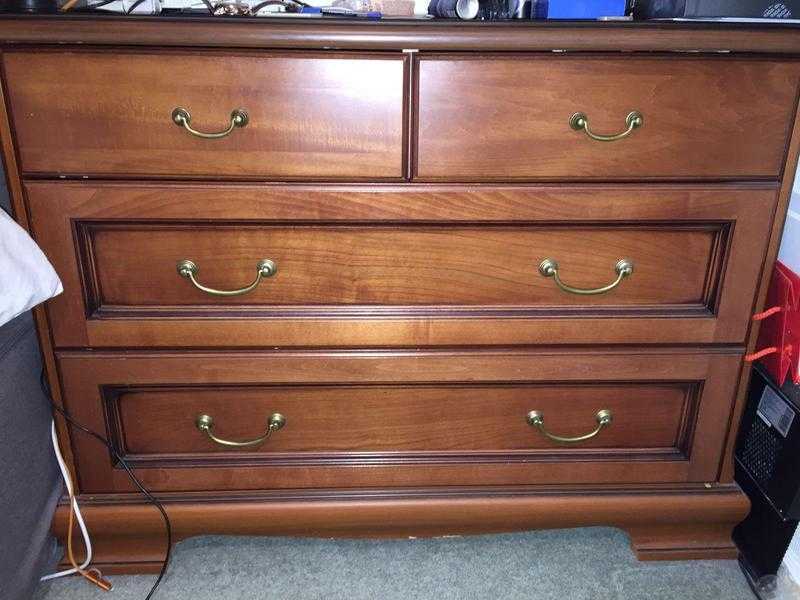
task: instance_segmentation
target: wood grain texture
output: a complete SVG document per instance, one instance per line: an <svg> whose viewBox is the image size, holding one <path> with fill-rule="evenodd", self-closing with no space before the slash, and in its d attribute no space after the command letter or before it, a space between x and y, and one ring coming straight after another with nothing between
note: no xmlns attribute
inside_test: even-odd
<svg viewBox="0 0 800 600"><path fill-rule="evenodd" d="M520 21L514 22L445 22L393 21L371 22L333 20L317 21L313 24L289 22L285 19L260 19L177 18L134 16L97 18L97 16L70 15L22 17L4 14L0 18L0 40L7 45L49 44L71 45L184 47L336 49L361 50L399 50L411 48L420 50L485 52L490 51L548 51L552 50L634 52L751 52L767 54L800 54L800 39L794 26L723 23L595 22Z"/></svg>
<svg viewBox="0 0 800 600"><path fill-rule="evenodd" d="M741 342L757 276L775 197L773 186L516 186L396 185L392 186L168 185L31 182L26 187L35 236L65 281L65 294L49 303L59 346L262 346L309 345L354 346L550 343ZM264 281L254 295L220 302L195 290L175 272L175 263L189 257L201 267L199 278L211 285L237 287L254 278L256 262L264 257L278 260L278 275ZM620 257L636 262L635 274L607 297L578 298L562 292L536 271L539 261L549 255L560 261L565 280L588 286L608 282ZM92 249L91 230L101 237Z"/></svg>
<svg viewBox="0 0 800 600"><path fill-rule="evenodd" d="M410 390L407 385L437 383L438 393L454 398L447 385L457 383L467 388L462 396L486 395L482 387L500 384L545 384L542 396L530 399L542 401L554 427L572 431L584 430L599 407L596 397L620 407L621 435L627 430L629 448L638 443L638 459L597 446L581 452L544 445L534 436L528 449L540 451L534 454L509 448L529 434L521 404L516 422L519 430L493 455L464 448L458 433L450 434L420 456L383 452L320 451L303 456L298 450L309 438L302 433L292 447L292 432L283 443L278 437L291 431L295 409L287 410L288 428L275 434L276 455L265 444L263 454L218 455L215 464L206 464L187 455L178 461L175 453L196 448L179 444L187 429L173 430L177 446L162 442L158 449L175 451L138 472L143 483L155 491L362 488L449 485L489 485L635 483L710 481L717 471L725 432L718 425L729 412L741 355L734 353L704 353L696 351L614 351L597 349L583 351L289 352L217 354L111 353L61 353L60 370L68 408L78 420L96 431L106 431L113 418L107 405L116 388L191 387L201 392L182 416L191 425L203 398L210 397L202 388L219 389L223 403L209 406L228 411L238 398L225 387L301 386L390 385L394 394L425 398L425 390ZM621 394L616 401L607 395L606 386L628 385L656 390L665 385L685 389L688 384L701 392L677 419L675 397L658 390L663 406L651 413L672 409L673 433L688 440L685 451L653 451L657 437L641 412L648 403L646 394L636 398ZM123 470L115 468L107 451L90 438L75 439L79 475L84 493L124 492L133 490ZM402 409L396 409L398 401L371 390L350 397L352 419L373 419L376 427L386 427L401 417L396 410L413 412L415 403L410 399ZM168 409L176 415L159 424L157 414L137 413L133 444L148 427L164 433L163 427L181 417L181 403L171 402ZM431 406L429 420L439 424L417 425L420 431L444 433L454 417ZM345 445L358 445L347 435L360 435L356 424L352 434L342 433ZM636 434L624 424L630 418L642 426ZM641 402L627 418L619 401L631 406ZM249 419L253 427L263 427L263 414ZM122 428L134 418L122 408ZM503 419L504 409L497 406L494 418ZM514 432L514 426L503 422L501 430ZM307 411L322 399L303 403ZM279 452L281 443L289 444L286 453ZM318 418L333 418L330 409ZM575 384L589 385L577 393ZM309 425L310 431L319 431L320 425ZM338 432L347 424L332 425Z"/></svg>
<svg viewBox="0 0 800 600"><path fill-rule="evenodd" d="M517 56L445 57L425 56L419 60L417 176L425 180L594 179L727 179L778 178L781 172L800 79L800 63L788 61L699 59L611 58ZM626 115L636 109L644 115L644 124L623 140L607 143L591 140L583 132L570 129L570 116L578 111L586 114L593 131L606 134L624 131Z"/></svg>
<svg viewBox="0 0 800 600"><path fill-rule="evenodd" d="M11 206L13 218L25 229L30 230L30 222L24 194L23 185L20 175L12 127L6 108L7 90L0 76L0 159L2 163L6 187ZM52 331L45 306L40 304L32 309L36 327L36 334L42 356L42 363L49 385L52 401L59 406L63 406L55 361ZM65 421L61 415L55 414L54 418L59 438L62 445L62 454L73 480L77 480L68 430Z"/></svg>
<svg viewBox="0 0 800 600"><path fill-rule="evenodd" d="M481 452L516 451L576 455L587 449L603 449L591 455L596 458L625 448L632 455L659 452L683 454L695 409L694 388L683 384L653 384L646 385L630 384L439 385L361 386L357 385L236 387L211 385L199 388L157 388L108 390L107 400L118 417L120 451L133 458L162 455L224 458L232 462L289 453L300 455L313 452L364 453ZM206 413L214 418L214 434L225 439L248 440L263 434L270 413L279 412L287 418L286 426L272 435L263 445L243 450L217 445L195 428L195 416ZM615 417L611 425L591 440L571 446L559 446L525 423L525 415L533 409L543 412L548 430L566 436L579 436L596 428L595 414L602 409L610 409Z"/></svg>
<svg viewBox="0 0 800 600"><path fill-rule="evenodd" d="M628 530L636 556L643 560L669 559L734 558L737 553L730 536L731 528L745 516L750 504L739 488L721 487L717 489L675 491L638 489L585 492L570 490L506 494L464 495L427 491L432 497L353 499L251 499L237 502L221 498L212 503L192 501L166 503L176 540L200 534L371 537L433 536L507 532L530 529L609 525ZM98 566L106 572L156 572L164 553L164 531L160 516L151 506L140 504L99 504L86 499L81 506L93 536ZM61 506L56 515L54 532L64 539L67 520L66 506Z"/></svg>
<svg viewBox="0 0 800 600"><path fill-rule="evenodd" d="M3 172L5 184L7 189L12 211L12 215L21 226L29 230L29 224L24 202L23 185L20 173L13 132L13 127L6 107L8 100L8 89L4 82L0 80L0 105L2 109L0 116L0 147L2 151Z"/></svg>
<svg viewBox="0 0 800 600"><path fill-rule="evenodd" d="M185 176L215 178L258 178L401 179L403 175L403 84L404 58L400 55L264 54L117 52L116 53L78 52L5 52L4 64L22 171L28 173L130 176ZM202 131L224 131L235 108L246 109L250 122L223 139L199 139L173 123L171 113L178 106L190 110L193 127Z"/></svg>
<svg viewBox="0 0 800 600"><path fill-rule="evenodd" d="M625 227L585 225L568 226L342 226L198 225L185 222L168 226L109 223L86 226L101 309L185 306L364 306L386 307L407 305L428 306L581 306L656 307L662 305L708 308L707 288L715 286L721 265L713 258L721 233L720 226L638 225ZM617 277L614 267L620 259L630 258L636 267L633 275L608 294L586 297L562 292L552 280L537 272L539 262L548 256L558 260L561 276L571 285L583 288L603 287ZM254 279L257 263L266 257L278 264L278 271L250 293L232 297L216 297L197 289L175 271L177 262L190 258L198 267L197 278L205 285L224 290L242 288Z"/></svg>
<svg viewBox="0 0 800 600"><path fill-rule="evenodd" d="M800 113L796 113L790 143L787 150L778 198L778 203L774 212L772 228L769 237L769 242L764 257L763 267L758 280L758 291L753 308L753 314L764 309L769 285L780 247L785 220L791 199L800 155ZM720 481L732 482L734 478L734 445L737 438L741 417L746 402L751 370L751 363L743 363L739 378L739 383L736 401L731 414L725 457L720 473ZM747 338L747 353L755 352L760 323L751 320Z"/></svg>
<svg viewBox="0 0 800 600"><path fill-rule="evenodd" d="M778 242L800 143L789 135L797 105L800 47L797 28L695 24L372 23L150 18L0 18L5 94L0 134L15 209L63 277L65 293L36 315L52 385L63 388L65 405L89 427L111 435L166 504L179 539L203 533L374 536L479 533L546 527L611 525L625 528L640 559L731 558L730 528L747 512L746 499L731 482L730 462L747 376L740 355L755 342L747 317L761 303ZM164 551L163 525L102 447L77 432L61 444L74 443L74 464L100 567L138 571L156 569ZM303 261L281 256L278 278L301 273L286 295L224 303L178 296L156 270L148 291L144 266L190 246L202 249L201 280L222 286L251 278L251 267L239 265L268 235ZM660 273L668 272L667 255L678 255L678 279L629 288L594 305L562 299L519 279L530 245L557 245L565 280L592 286L613 250L642 249ZM279 406L290 422L269 444L252 452L216 452L190 425L200 405L215 412L219 434L246 437L263 426L265 413ZM612 428L582 448L553 448L520 420L534 391L556 433L581 433L602 400L619 414ZM210 131L246 98L252 124L208 150L167 120L179 97L190 99L194 125ZM582 110L600 133L615 131L634 107L645 114L645 126L620 143L596 145L566 125L571 112ZM387 265L409 255L418 283ZM320 267L327 255L346 266L340 279ZM60 176L125 179L120 183L55 181ZM63 539L66 511L59 509L54 528ZM468 254L488 255L484 272ZM329 426L337 415L349 426Z"/></svg>

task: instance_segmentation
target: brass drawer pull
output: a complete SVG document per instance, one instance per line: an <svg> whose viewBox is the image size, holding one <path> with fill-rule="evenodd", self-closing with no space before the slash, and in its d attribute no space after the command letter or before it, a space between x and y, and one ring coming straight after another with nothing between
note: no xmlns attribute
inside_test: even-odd
<svg viewBox="0 0 800 600"><path fill-rule="evenodd" d="M554 441L567 444L583 442L592 438L599 434L602 429L611 425L613 419L612 412L607 409L601 409L595 416L598 425L594 430L587 434L575 437L563 437L548 432L545 428L543 414L539 411L533 410L526 415L526 421L530 426L538 428L545 436Z"/></svg>
<svg viewBox="0 0 800 600"><path fill-rule="evenodd" d="M269 438L272 433L282 428L286 425L286 419L281 413L274 413L267 419L268 427L265 433L261 436L255 439L241 442L227 440L216 437L213 433L213 419L210 415L202 414L198 416L195 423L198 430L205 433L211 440L218 444L231 447L247 447L259 445Z"/></svg>
<svg viewBox="0 0 800 600"><path fill-rule="evenodd" d="M633 273L634 265L630 260L624 259L619 260L615 266L615 271L618 277L611 283L600 288L587 289L575 288L564 283L561 279L558 272L559 267L557 262L554 259L546 258L539 264L539 271L542 276L547 277L553 277L558 287L567 292L580 295L595 295L608 292L618 286L624 278L628 277Z"/></svg>
<svg viewBox="0 0 800 600"><path fill-rule="evenodd" d="M632 111L627 115L626 120L627 129L621 133L608 135L597 134L590 131L587 115L579 112L572 115L568 123L572 129L578 131L583 130L589 138L597 141L606 142L616 141L624 138L630 135L634 129L643 126L643 115L638 111Z"/></svg>
<svg viewBox="0 0 800 600"><path fill-rule="evenodd" d="M236 109L231 112L229 126L224 130L219 132L207 133L196 130L191 127L191 114L187 109L180 107L176 107L172 113L172 119L175 124L184 128L191 134L197 137L208 139L219 139L227 136L237 127L245 127L249 121L249 117L247 113L244 109Z"/></svg>
<svg viewBox="0 0 800 600"><path fill-rule="evenodd" d="M193 261L186 259L177 262L177 271L179 275L190 280L193 285L198 289L211 295L218 296L233 296L245 294L255 289L260 283L263 278L270 277L276 273L277 269L275 262L269 259L264 259L257 264L257 274L255 280L246 287L234 290L219 290L205 286L199 283L196 278L199 268Z"/></svg>

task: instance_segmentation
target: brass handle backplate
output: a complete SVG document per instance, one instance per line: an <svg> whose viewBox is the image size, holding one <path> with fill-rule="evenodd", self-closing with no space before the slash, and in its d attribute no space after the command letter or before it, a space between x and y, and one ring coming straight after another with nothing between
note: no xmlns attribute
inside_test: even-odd
<svg viewBox="0 0 800 600"><path fill-rule="evenodd" d="M186 259L177 262L177 271L179 275L190 280L194 287L208 294L216 296L235 296L245 294L255 289L260 283L262 279L273 276L277 271L277 266L274 261L267 259L261 260L257 265L257 274L255 280L250 284L243 288L232 290L219 290L205 286L198 282L196 278L199 268L193 261Z"/></svg>
<svg viewBox="0 0 800 600"><path fill-rule="evenodd" d="M539 264L539 271L542 276L547 277L552 277L556 283L563 291L574 294L583 295L594 295L606 293L618 286L623 279L632 275L634 267L632 261L625 259L620 260L615 264L616 279L611 283L601 287L588 289L576 288L565 283L561 279L558 271L559 267L557 261L550 258L546 258Z"/></svg>
<svg viewBox="0 0 800 600"><path fill-rule="evenodd" d="M191 115L189 111L182 107L176 107L171 114L172 120L175 124L185 129L194 136L206 139L219 139L227 136L236 128L243 128L249 123L249 117L246 111L240 108L236 109L231 112L229 126L223 131L207 133L199 131L191 127Z"/></svg>
<svg viewBox="0 0 800 600"><path fill-rule="evenodd" d="M627 129L621 133L606 135L594 133L590 129L587 115L580 112L574 114L570 117L569 124L572 129L578 131L583 130L589 138L602 142L610 142L620 140L630 135L634 129L643 126L643 115L638 111L631 111L626 118Z"/></svg>
<svg viewBox="0 0 800 600"><path fill-rule="evenodd" d="M286 419L281 413L274 413L267 419L267 429L264 434L257 438L246 441L232 441L216 437L213 432L213 419L210 415L202 414L197 417L195 423L198 430L204 433L214 442L221 445L231 447L249 447L259 445L268 439L273 432L283 428L286 424Z"/></svg>
<svg viewBox="0 0 800 600"><path fill-rule="evenodd" d="M602 409L596 413L595 417L597 422L597 427L592 431L586 434L575 437L565 437L556 435L549 432L545 429L543 412L535 410L529 412L526 416L526 420L529 425L537 428L548 438L559 443L569 444L582 442L590 439L598 435L603 428L611 425L613 418L612 412L607 409Z"/></svg>

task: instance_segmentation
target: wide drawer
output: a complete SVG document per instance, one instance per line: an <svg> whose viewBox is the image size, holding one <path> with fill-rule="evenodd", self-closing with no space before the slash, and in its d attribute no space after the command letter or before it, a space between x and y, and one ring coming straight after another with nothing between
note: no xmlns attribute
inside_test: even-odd
<svg viewBox="0 0 800 600"><path fill-rule="evenodd" d="M421 186L316 188L260 186L144 186L32 183L27 188L35 235L65 281L65 294L50 303L55 341L58 346L273 346L414 345L612 342L741 342L744 334L776 199L772 187L665 188L425 187ZM258 271L264 260L271 261L269 269Z"/></svg>
<svg viewBox="0 0 800 600"><path fill-rule="evenodd" d="M6 52L3 59L22 172L40 174L127 175L226 178L402 178L403 172L404 59L401 55L359 54L250 53L172 52L58 52ZM190 117L188 125L200 133L230 133L217 139L200 138L173 120L176 109L185 109ZM233 123L233 111L244 110L247 124Z"/></svg>
<svg viewBox="0 0 800 600"><path fill-rule="evenodd" d="M680 350L607 351L603 350L574 352L333 352L281 352L242 354L61 354L59 362L66 405L76 419L97 431L108 431L118 452L132 464L145 484L157 491L242 490L251 489L675 482L713 481L716 477L741 355ZM128 491L131 485L105 449L84 436L72 439L84 493ZM284 425L265 435L280 414ZM530 412L538 411L542 422L537 425ZM559 441L547 435L576 439Z"/></svg>
<svg viewBox="0 0 800 600"><path fill-rule="evenodd" d="M419 60L417 177L430 180L645 179L779 178L782 168L800 81L800 63L789 61L717 58L633 58L488 55L484 57L425 56ZM606 136L627 133L615 141L591 140L581 122L593 133ZM583 122L571 120L576 113L584 114Z"/></svg>

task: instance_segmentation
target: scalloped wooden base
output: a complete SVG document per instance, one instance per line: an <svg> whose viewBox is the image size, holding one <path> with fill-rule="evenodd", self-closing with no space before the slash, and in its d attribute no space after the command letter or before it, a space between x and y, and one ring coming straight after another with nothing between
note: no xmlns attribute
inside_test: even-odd
<svg viewBox="0 0 800 600"><path fill-rule="evenodd" d="M256 497L198 498L164 503L173 525L174 542L202 534L367 537L393 537L499 533L525 530L599 526L616 526L628 532L638 560L733 559L737 553L731 539L731 528L746 516L750 504L742 492L735 486L720 486L709 489L657 490L626 489L579 491L522 491L446 492L438 491L349 493L346 499L341 493L293 495L283 493ZM158 511L148 504L125 502L120 498L100 500L97 496L84 501L82 509L95 546L95 565L107 573L144 573L158 571L165 552L165 529ZM65 538L67 506L60 506L53 527L58 538Z"/></svg>

